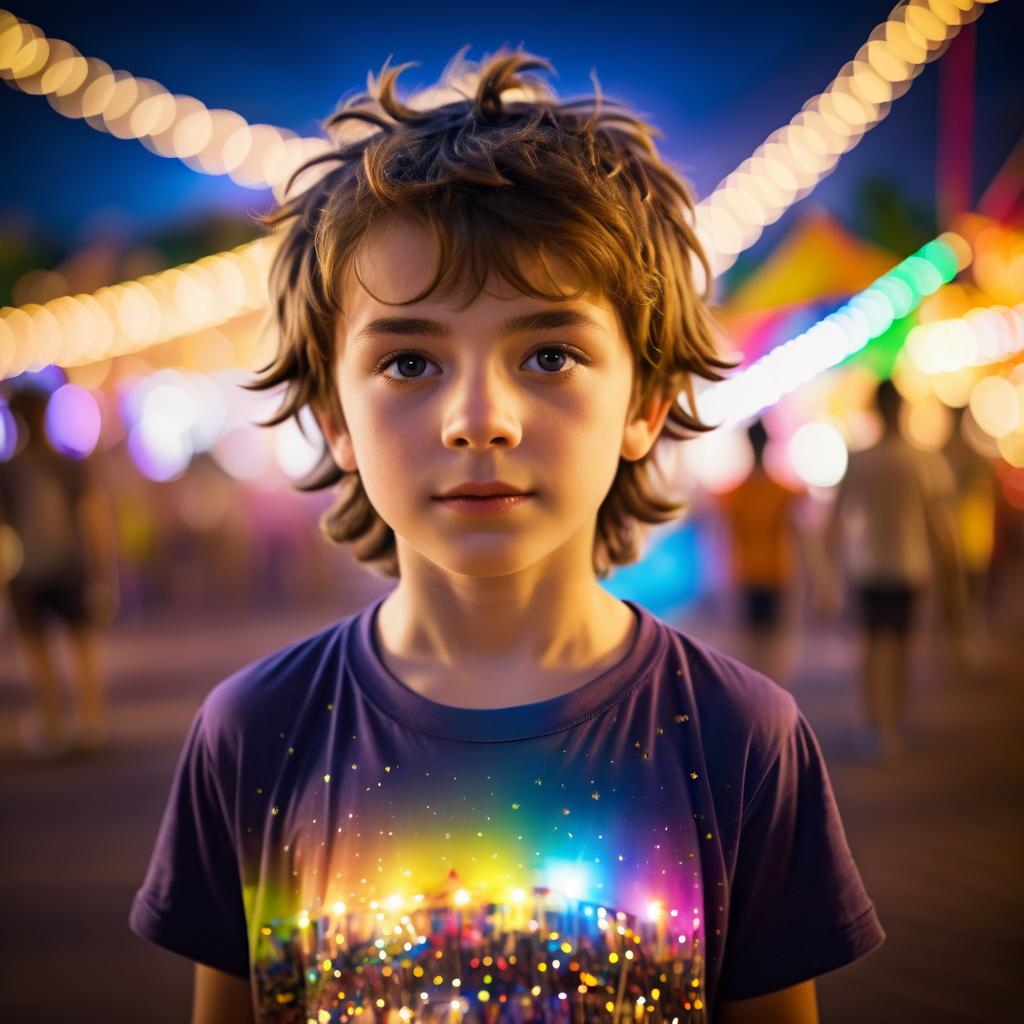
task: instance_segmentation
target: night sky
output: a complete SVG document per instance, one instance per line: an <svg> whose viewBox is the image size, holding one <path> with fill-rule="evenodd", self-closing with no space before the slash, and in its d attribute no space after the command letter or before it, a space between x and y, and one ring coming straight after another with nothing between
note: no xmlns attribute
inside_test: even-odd
<svg viewBox="0 0 1024 1024"><path fill-rule="evenodd" d="M507 42L550 59L560 76L551 80L561 99L591 92L590 71L595 68L605 93L631 103L666 133L658 146L687 174L702 197L835 76L892 8L890 2L816 3L797 0L769 3L608 3L522 2L501 4L450 2L437 6L396 3L213 4L181 0L171 4L60 4L37 1L11 10L90 55L208 104L235 110L252 122L267 122L312 135L340 98L364 87L368 70L377 71L390 54L393 62L420 61L399 79L406 89L433 83L450 57L466 43L473 60ZM259 211L269 206L270 193L242 189L226 177L209 177L152 154L136 141L123 141L56 114L43 98L0 87L0 117L6 142L0 172L0 224L17 217L72 247L86 241L99 225L113 223L130 236L143 235L216 210ZM926 67L891 111L819 186L812 197L853 225L857 184L870 175L889 176L915 204L934 205L939 61ZM1004 0L991 6L977 22L975 198L999 168L1024 130L1024 103L1019 48L1024 32L1024 3ZM766 242L788 223L785 217L765 233Z"/></svg>

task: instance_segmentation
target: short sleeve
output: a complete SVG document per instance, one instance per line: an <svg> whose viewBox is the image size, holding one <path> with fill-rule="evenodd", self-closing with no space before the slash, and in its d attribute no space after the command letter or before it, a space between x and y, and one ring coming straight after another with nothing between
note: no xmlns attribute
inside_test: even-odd
<svg viewBox="0 0 1024 1024"><path fill-rule="evenodd" d="M846 965L879 947L886 937L850 852L819 743L802 712L793 704L794 717L778 755L743 811L730 902L728 929L718 992L718 1000L744 999L785 988Z"/></svg>
<svg viewBox="0 0 1024 1024"><path fill-rule="evenodd" d="M249 976L248 942L238 857L232 840L228 817L204 733L205 704L196 712L181 752L145 880L136 894L130 910L129 926L137 935L183 956L248 980Z"/></svg>

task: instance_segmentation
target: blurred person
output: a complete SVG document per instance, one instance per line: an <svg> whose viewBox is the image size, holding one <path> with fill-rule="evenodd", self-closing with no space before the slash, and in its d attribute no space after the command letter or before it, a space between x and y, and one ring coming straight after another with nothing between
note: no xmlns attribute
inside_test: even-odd
<svg viewBox="0 0 1024 1024"><path fill-rule="evenodd" d="M840 484L825 530L824 575L819 579L818 606L828 617L836 617L842 605L842 565L856 597L861 649L861 694L866 724L856 737L859 753L868 760L881 762L900 756L905 749L913 633L918 608L928 583L935 583L947 618L951 647L962 667L970 663L964 634L962 566L952 503L956 486L949 464L941 453L918 450L903 437L899 426L902 397L893 383L886 378L877 385L873 401L883 423L883 436L873 447L850 453L847 471Z"/></svg>
<svg viewBox="0 0 1024 1024"><path fill-rule="evenodd" d="M764 466L764 451L769 437L760 417L748 425L747 432L754 454L754 466L745 481L717 498L728 525L733 579L740 599L744 634L749 646L745 652L745 660L780 682L785 676L783 642L785 638L786 600L793 582L796 542L799 538L796 511L802 493L784 486L769 475Z"/></svg>
<svg viewBox="0 0 1024 1024"><path fill-rule="evenodd" d="M20 740L28 753L46 759L76 750L99 750L107 740L107 708L97 646L96 627L112 620L117 604L116 548L110 503L87 460L69 457L54 449L47 437L44 423L49 394L33 388L21 388L11 395L8 405L18 424L18 444L12 459L0 463L0 520L16 534L21 556L6 588L28 675L34 706L20 721ZM56 624L62 624L70 641L75 708L70 719L65 715L56 657Z"/></svg>
<svg viewBox="0 0 1024 1024"><path fill-rule="evenodd" d="M684 508L661 493L648 472L658 437L678 443L709 426L697 418L693 378L724 379L708 302L709 262L692 227L693 192L658 154L650 124L600 94L563 103L535 72L555 69L535 55L503 48L478 65L458 55L445 70L444 103L397 95L398 68L386 67L328 121L329 148L312 159L325 169L267 220L282 227L269 288L279 347L253 388L286 386L282 405L264 427L311 408L326 442L306 490L339 485L320 529L396 585L364 607L233 672L205 695L185 739L148 868L128 917L136 934L195 961L193 1024L328 1020L352 1001L392 1018L410 990L361 966L362 951L389 943L399 917L424 940L411 950L425 1016L446 1015L458 991L453 972L502 946L552 969L508 1008L486 997L518 983L521 965L499 958L486 993L467 975L458 1016L539 1020L572 1015L550 995L568 987L582 1020L610 1017L601 989L576 995L578 978L531 923L559 910L565 893L633 921L638 957L607 957L618 936L572 912L622 1002L642 990L656 1017L738 1024L817 1024L815 977L869 955L886 937L848 846L819 742L792 695L769 678L599 585L615 566L638 562L642 528L677 519ZM584 849L603 866L578 872ZM491 913L503 898L523 905Z"/></svg>

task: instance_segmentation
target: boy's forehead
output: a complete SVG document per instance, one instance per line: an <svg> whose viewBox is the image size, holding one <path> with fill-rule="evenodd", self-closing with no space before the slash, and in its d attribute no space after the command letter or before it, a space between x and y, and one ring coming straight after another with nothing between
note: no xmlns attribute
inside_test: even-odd
<svg viewBox="0 0 1024 1024"><path fill-rule="evenodd" d="M341 294L343 315L337 323L339 334L351 336L372 319L388 316L432 316L438 319L455 319L493 311L495 317L506 318L513 306L531 310L559 304L527 295L496 274L490 274L485 287L463 311L462 307L467 294L475 290L468 279L456 281L445 290L440 285L422 301L406 305L399 304L423 291L436 273L437 243L430 229L405 219L389 218L369 230L342 271ZM577 286L567 266L548 256L542 261L535 255L522 251L517 264L526 278L551 295L557 289L569 297ZM589 316L609 331L615 331L619 324L618 312L603 291L591 290L572 300L573 307L585 307Z"/></svg>
<svg viewBox="0 0 1024 1024"><path fill-rule="evenodd" d="M369 297L367 290L387 303L399 302L420 292L432 277L436 255L436 244L427 229L404 218L389 217L368 230L354 252L344 275L344 296L346 300Z"/></svg>

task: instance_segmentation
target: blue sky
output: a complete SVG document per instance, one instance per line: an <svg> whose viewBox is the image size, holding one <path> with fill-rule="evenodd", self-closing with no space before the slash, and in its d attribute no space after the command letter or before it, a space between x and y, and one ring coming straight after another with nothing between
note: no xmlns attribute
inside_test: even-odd
<svg viewBox="0 0 1024 1024"><path fill-rule="evenodd" d="M472 59L509 42L549 58L560 75L552 82L562 98L590 91L590 70L595 68L606 93L630 102L666 133L658 145L691 178L699 196L705 194L828 82L892 9L889 3L742 2L692 3L521 2L501 4L315 3L226 5L183 0L170 4L57 4L44 1L10 9L84 52L214 106L233 108L252 122L266 121L310 135L343 95L364 87L366 76L392 54L393 62L420 61L401 78L410 87L432 83L455 51L468 43ZM217 209L262 210L270 193L251 191L155 156L136 142L119 140L56 114L42 98L0 88L0 117L8 144L0 168L0 219L18 212L73 246L101 220L118 222L130 234L146 232ZM868 134L814 193L814 199L850 221L856 184L866 175L887 175L924 206L934 203L938 66L927 67L885 120ZM1024 12L1018 0L1003 0L986 11L977 24L976 192L980 192L1024 130L1024 88L1012 42L1024 36Z"/></svg>

